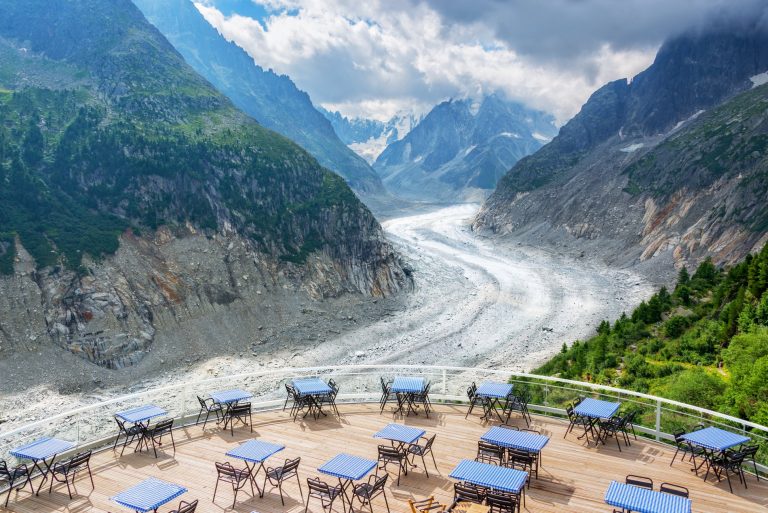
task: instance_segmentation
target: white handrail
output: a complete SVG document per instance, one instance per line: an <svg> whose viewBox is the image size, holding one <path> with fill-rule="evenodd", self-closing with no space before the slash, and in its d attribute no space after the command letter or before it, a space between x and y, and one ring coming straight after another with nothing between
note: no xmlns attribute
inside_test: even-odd
<svg viewBox="0 0 768 513"><path fill-rule="evenodd" d="M279 375L296 375L310 373L335 373L347 371L347 374L354 375L351 371L378 370L390 372L416 371L420 373L471 372L503 376L504 381L509 378L530 379L579 387L619 395L629 396L655 402L659 409L662 404L695 412L704 415L759 430L768 434L768 427L746 420L692 405L660 397L624 389L556 377L531 374L507 370L449 366L399 365L369 364L371 365L351 365L264 369L255 372L243 373L169 385L121 396L61 413L30 423L0 434L0 440L12 437L58 420L93 411L110 405L165 392L190 390L219 382L247 378L265 377Z"/></svg>

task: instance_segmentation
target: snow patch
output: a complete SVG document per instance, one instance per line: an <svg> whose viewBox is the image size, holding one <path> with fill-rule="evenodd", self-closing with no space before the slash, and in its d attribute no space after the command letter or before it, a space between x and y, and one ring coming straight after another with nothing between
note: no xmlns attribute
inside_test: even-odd
<svg viewBox="0 0 768 513"><path fill-rule="evenodd" d="M466 149L463 153L464 157L465 156L467 155L477 147L477 145L471 145L470 147L466 148Z"/></svg>
<svg viewBox="0 0 768 513"><path fill-rule="evenodd" d="M766 83L768 83L768 71L764 72L750 77L750 81L751 79L753 86L751 87L757 87L762 85Z"/></svg>
<svg viewBox="0 0 768 513"><path fill-rule="evenodd" d="M551 141L551 138L537 132L534 132L530 135L535 139L545 143Z"/></svg>
<svg viewBox="0 0 768 513"><path fill-rule="evenodd" d="M472 116L476 116L480 110L481 104L479 101L472 101L469 106L469 111Z"/></svg>
<svg viewBox="0 0 768 513"><path fill-rule="evenodd" d="M424 157L422 156L424 155L419 155L421 156L416 157L413 162L417 163L422 161Z"/></svg>
<svg viewBox="0 0 768 513"><path fill-rule="evenodd" d="M700 110L698 111L688 118L679 122L673 127L671 131L674 131L681 127L681 126L689 121L696 119L696 118L706 111L704 110Z"/></svg>
<svg viewBox="0 0 768 513"><path fill-rule="evenodd" d="M644 143L636 143L620 149L621 152L628 153L632 153L644 147Z"/></svg>
<svg viewBox="0 0 768 513"><path fill-rule="evenodd" d="M506 132L501 132L501 133L497 135L511 138L520 139L521 137L520 135L516 133Z"/></svg>

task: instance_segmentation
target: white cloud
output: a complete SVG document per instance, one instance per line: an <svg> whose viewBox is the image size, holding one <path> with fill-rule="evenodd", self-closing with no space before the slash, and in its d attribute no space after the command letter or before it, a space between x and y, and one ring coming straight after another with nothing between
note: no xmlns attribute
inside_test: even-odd
<svg viewBox="0 0 768 513"><path fill-rule="evenodd" d="M650 64L658 44L618 49L607 41L591 52L571 58L565 66L562 61L536 58L516 51L507 40L498 38L487 24L477 21L463 23L451 22L426 4L399 0L364 2L344 0L262 0L271 14L261 21L238 15L225 16L215 6L215 0L209 0L204 4L197 4L198 9L224 36L241 46L262 66L288 75L318 103L348 115L361 115L384 120L398 111L410 109L420 112L450 96L461 96L501 90L509 97L554 114L561 123L570 118L597 87L610 80L632 76Z"/></svg>

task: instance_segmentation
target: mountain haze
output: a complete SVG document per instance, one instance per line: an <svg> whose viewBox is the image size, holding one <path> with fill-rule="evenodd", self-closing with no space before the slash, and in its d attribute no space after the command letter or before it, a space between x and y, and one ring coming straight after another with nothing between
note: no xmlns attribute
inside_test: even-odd
<svg viewBox="0 0 768 513"><path fill-rule="evenodd" d="M468 99L452 100L441 103L431 110L416 127L403 138L389 145L376 160L374 167L390 191L406 199L425 200L458 201L483 199L495 187L498 180L519 159L534 152L556 133L552 117L544 113L528 109L519 104L507 101L497 95L489 95L478 101Z"/></svg>
<svg viewBox="0 0 768 513"><path fill-rule="evenodd" d="M624 79L607 84L594 93L576 116L563 127L557 137L539 151L517 163L502 180L477 217L474 227L500 234L514 233L559 245L573 243L586 247L616 263L644 262L655 256L667 256L679 264L694 265L709 254L719 263L736 262L765 243L766 223L765 193L768 182L766 143L766 87L753 88L751 77L768 71L768 31L752 19L728 23L718 22L704 29L687 32L664 43L652 65L629 83Z"/></svg>
<svg viewBox="0 0 768 513"><path fill-rule="evenodd" d="M129 0L34 0L22 2L0 0L0 179L0 294L4 323L0 335L3 352L48 340L93 362L112 368L135 364L148 354L156 338L189 346L227 340L250 340L258 318L280 301L348 294L381 296L395 292L406 283L396 256L383 240L380 226L340 177L324 169L314 158L288 139L257 124L202 78Z"/></svg>
<svg viewBox="0 0 768 513"><path fill-rule="evenodd" d="M240 47L226 39L208 23L190 0L134 0L135 4L139 7L150 22L156 26L195 70L231 99L235 105L267 128L277 131L297 143L318 159L320 164L341 175L354 190L362 194L379 194L383 192L380 179L365 161L342 143L325 117L315 109L308 95L296 87L289 77L264 70Z"/></svg>

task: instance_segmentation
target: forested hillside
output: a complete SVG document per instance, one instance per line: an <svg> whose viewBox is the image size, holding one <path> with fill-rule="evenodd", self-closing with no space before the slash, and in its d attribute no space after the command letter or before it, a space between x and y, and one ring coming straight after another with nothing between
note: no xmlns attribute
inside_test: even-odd
<svg viewBox="0 0 768 513"><path fill-rule="evenodd" d="M597 330L597 335L586 341L578 341L534 372L612 385L653 394L723 412L766 425L768 416L768 245L758 255L750 255L742 262L728 269L718 269L708 260L701 264L692 276L682 268L674 292L663 288L649 300L640 304L630 316L624 315L613 324L603 320Z"/></svg>

